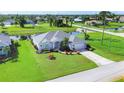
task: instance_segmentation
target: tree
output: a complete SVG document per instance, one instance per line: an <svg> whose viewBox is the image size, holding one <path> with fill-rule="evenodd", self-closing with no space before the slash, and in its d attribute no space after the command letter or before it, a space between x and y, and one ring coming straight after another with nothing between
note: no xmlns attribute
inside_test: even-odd
<svg viewBox="0 0 124 93"><path fill-rule="evenodd" d="M5 26L3 22L0 24L3 29L4 27Z"/></svg>
<svg viewBox="0 0 124 93"><path fill-rule="evenodd" d="M106 17L110 17L112 13L108 11L101 11L99 14L99 16L103 23L103 30L102 35L101 44L103 45L104 36L104 32L106 24L107 24L106 19Z"/></svg>
<svg viewBox="0 0 124 93"><path fill-rule="evenodd" d="M19 23L20 27L24 28L24 23L25 25L26 21L24 17L25 16L20 16L19 19Z"/></svg>
<svg viewBox="0 0 124 93"><path fill-rule="evenodd" d="M52 17L49 17L49 26L52 27L53 25L54 20L53 19Z"/></svg>
<svg viewBox="0 0 124 93"><path fill-rule="evenodd" d="M60 46L60 50L65 51L65 50L68 51L69 50L69 46L68 45L69 39L67 38L63 38L65 39L61 42Z"/></svg>
<svg viewBox="0 0 124 93"><path fill-rule="evenodd" d="M70 20L71 26L70 24L71 28L73 23L73 18L70 18Z"/></svg>

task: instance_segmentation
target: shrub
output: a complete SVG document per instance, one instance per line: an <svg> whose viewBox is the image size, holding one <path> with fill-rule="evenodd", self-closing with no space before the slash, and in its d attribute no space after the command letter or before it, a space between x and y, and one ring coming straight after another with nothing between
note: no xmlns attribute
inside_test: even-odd
<svg viewBox="0 0 124 93"><path fill-rule="evenodd" d="M49 54L48 57L49 60L55 60L55 58L53 54Z"/></svg>
<svg viewBox="0 0 124 93"><path fill-rule="evenodd" d="M26 40L27 38L27 36L21 36L21 40Z"/></svg>
<svg viewBox="0 0 124 93"><path fill-rule="evenodd" d="M76 54L80 55L80 51L77 51Z"/></svg>

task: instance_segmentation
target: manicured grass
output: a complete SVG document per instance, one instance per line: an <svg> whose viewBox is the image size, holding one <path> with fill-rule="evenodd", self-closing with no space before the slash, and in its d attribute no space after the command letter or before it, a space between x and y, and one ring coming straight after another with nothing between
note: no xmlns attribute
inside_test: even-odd
<svg viewBox="0 0 124 93"><path fill-rule="evenodd" d="M116 36L105 34L104 37L104 41L102 46L101 43L101 39L102 33L98 32L94 32L96 33L89 33L90 37L90 40L87 41L91 46L95 48L94 52L106 58L110 59L114 61L123 61L124 59L124 38Z"/></svg>
<svg viewBox="0 0 124 93"><path fill-rule="evenodd" d="M5 31L11 35L29 35L37 33L42 33L50 31L62 30L66 32L70 32L75 31L77 27L50 27L48 23L40 23L40 24L36 26L33 28L32 25L25 25L25 28L20 28L20 27L15 25L8 27L4 28L4 30L1 26L0 28L0 32Z"/></svg>
<svg viewBox="0 0 124 93"><path fill-rule="evenodd" d="M48 54L36 54L35 50L30 41L26 41L26 40L24 41L19 41L20 46L18 48L18 52L19 52L18 56L17 61L12 60L7 62L4 64L0 64L0 81L44 81L55 78L70 74L77 72L78 72L90 69L97 67L95 63L89 60L81 55L66 55L58 53L53 53L53 54L56 58L56 60L48 60Z"/></svg>

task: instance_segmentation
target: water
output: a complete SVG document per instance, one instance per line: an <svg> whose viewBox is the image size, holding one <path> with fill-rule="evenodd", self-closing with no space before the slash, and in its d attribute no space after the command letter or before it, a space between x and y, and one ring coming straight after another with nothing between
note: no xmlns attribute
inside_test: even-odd
<svg viewBox="0 0 124 93"><path fill-rule="evenodd" d="M119 31L124 30L124 27L119 27L117 28L106 28L106 30L115 31Z"/></svg>
<svg viewBox="0 0 124 93"><path fill-rule="evenodd" d="M71 35L76 35L80 34L80 32L70 32Z"/></svg>

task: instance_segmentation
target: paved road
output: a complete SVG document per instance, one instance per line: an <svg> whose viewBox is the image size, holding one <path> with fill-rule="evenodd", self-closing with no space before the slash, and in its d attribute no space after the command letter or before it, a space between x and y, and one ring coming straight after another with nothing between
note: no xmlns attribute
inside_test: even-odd
<svg viewBox="0 0 124 93"><path fill-rule="evenodd" d="M81 26L79 25L74 25L72 26L81 27L88 30L99 32L103 32L103 30L94 28ZM117 36L124 37L124 33L117 33L106 31L105 32L105 33Z"/></svg>
<svg viewBox="0 0 124 93"><path fill-rule="evenodd" d="M112 61L101 56L94 53L90 51L84 51L82 52L81 53L81 54L94 62L99 66L110 64L115 62L113 61Z"/></svg>
<svg viewBox="0 0 124 93"><path fill-rule="evenodd" d="M62 77L52 80L48 81L49 82L105 82L112 81L118 78L122 75L124 74L124 62L117 62L115 63L114 63L98 67L90 70L84 71L74 74L69 75Z"/></svg>

